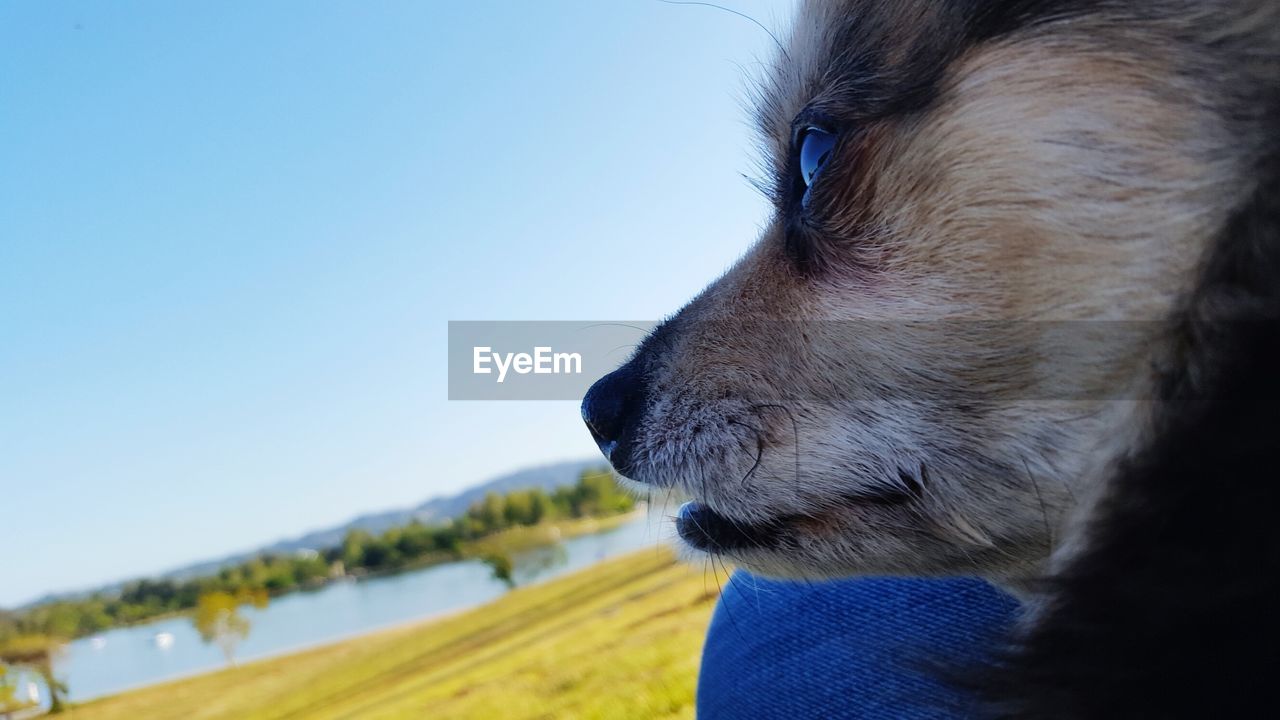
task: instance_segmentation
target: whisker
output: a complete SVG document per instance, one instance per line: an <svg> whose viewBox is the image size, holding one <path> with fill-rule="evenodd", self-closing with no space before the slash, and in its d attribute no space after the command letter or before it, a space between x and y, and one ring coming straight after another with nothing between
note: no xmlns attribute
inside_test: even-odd
<svg viewBox="0 0 1280 720"><path fill-rule="evenodd" d="M1031 482L1039 505L1042 513L1042 519L1046 536L1048 539L1048 551L1052 552L1055 542L1054 534L1049 521L1047 507L1044 501L1037 481L1025 457L1020 457L1028 478Z"/></svg>
<svg viewBox="0 0 1280 720"><path fill-rule="evenodd" d="M721 599L720 604L739 638L742 642L746 643L746 638L729 608L729 604L724 599L724 588L720 581L719 574L716 572L713 558L712 565L712 573L715 578ZM723 567L723 560L721 557L721 563ZM728 572L726 568L726 576Z"/></svg>
<svg viewBox="0 0 1280 720"><path fill-rule="evenodd" d="M627 323L619 322L601 322L599 323L593 323L585 326L581 329L592 329L604 327L623 327L636 330L643 333L648 333L651 329Z"/></svg>
<svg viewBox="0 0 1280 720"><path fill-rule="evenodd" d="M761 465L764 448L764 441L760 430L748 424L731 419L727 421L728 424L737 425L748 428L755 433L757 446L757 452L752 466L740 480L740 484L744 484L748 481Z"/></svg>
<svg viewBox="0 0 1280 720"><path fill-rule="evenodd" d="M660 2L671 5L700 6L718 9L732 14L752 22L767 34L775 43L785 60L790 64L790 58L785 47L779 39L770 29L754 18L740 11L710 2L687 0L657 0Z"/></svg>
<svg viewBox="0 0 1280 720"><path fill-rule="evenodd" d="M775 409L780 410L786 413L790 419L793 427L793 440L795 460L795 482L797 486L800 484L800 434L798 430L798 423L792 410L784 405L768 403L763 403L750 406L749 410L754 411L758 409Z"/></svg>

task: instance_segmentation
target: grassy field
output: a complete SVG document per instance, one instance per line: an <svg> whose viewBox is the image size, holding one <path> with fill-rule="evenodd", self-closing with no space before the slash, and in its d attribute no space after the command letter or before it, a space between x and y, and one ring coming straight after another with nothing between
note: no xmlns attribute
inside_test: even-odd
<svg viewBox="0 0 1280 720"><path fill-rule="evenodd" d="M677 563L667 549L650 549L610 561L549 583L518 589L491 604L447 618L385 631L312 650L98 700L74 708L63 716L75 720L178 720L318 718L555 718L692 718L696 672L703 635L723 578Z"/></svg>

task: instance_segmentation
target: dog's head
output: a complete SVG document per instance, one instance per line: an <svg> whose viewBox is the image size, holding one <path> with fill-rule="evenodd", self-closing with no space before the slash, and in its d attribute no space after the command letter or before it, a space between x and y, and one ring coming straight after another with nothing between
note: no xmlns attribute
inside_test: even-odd
<svg viewBox="0 0 1280 720"><path fill-rule="evenodd" d="M1134 443L1152 364L1160 360L1163 324L1190 287L1209 241L1251 186L1250 163L1264 139L1253 124L1249 39L1276 24L1266 3L991 0L812 0L805 3L757 103L775 218L740 262L651 335L625 366L595 384L582 405L587 424L618 472L641 486L680 489L696 499L682 509L676 524L686 543L772 574L925 573L977 572L997 577L1032 573L1050 550L1060 518L1103 468Z"/></svg>

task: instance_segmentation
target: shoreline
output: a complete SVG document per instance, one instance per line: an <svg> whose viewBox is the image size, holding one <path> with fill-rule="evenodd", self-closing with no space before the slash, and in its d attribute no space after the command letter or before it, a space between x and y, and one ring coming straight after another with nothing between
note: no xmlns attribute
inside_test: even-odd
<svg viewBox="0 0 1280 720"><path fill-rule="evenodd" d="M575 716L692 720L698 661L705 630L716 601L722 572L713 583L702 570L679 563L670 548L631 550L544 582L532 583L465 610L435 614L310 649L71 704L70 716L79 720L274 720L285 718L365 717L374 712L387 717L501 717L512 720Z"/></svg>
<svg viewBox="0 0 1280 720"><path fill-rule="evenodd" d="M335 645L413 631L476 609L501 598L501 597L368 627L269 650L248 656L232 665L222 665L187 671L180 671L140 683L114 688L107 692L71 699L73 705L96 702L126 693L144 690L230 670L236 670L278 660L283 657L315 651L322 651ZM507 530L480 541L495 545L511 539L505 551L513 555L555 545L560 542L609 532L630 524L648 520L645 507L640 506L630 512L598 518L581 518ZM400 575L427 571L452 564L479 563L487 547L444 562L420 565L391 572L338 578L312 590L287 593L278 597L282 600L290 596L322 591L336 585L350 582L354 584L387 579ZM187 617L189 613L169 613L165 617L110 629L106 633L131 630ZM553 573L520 586L516 589L536 587L564 576ZM605 558L573 570L569 574L589 569L609 559ZM97 635L81 637L66 646L87 642Z"/></svg>
<svg viewBox="0 0 1280 720"><path fill-rule="evenodd" d="M476 551L477 546L487 546L511 535L528 535L551 529L560 530L556 537L528 539L504 550L511 553L517 553L568 539L610 530L636 518L646 510L645 502L638 502L633 510L615 515L575 518L506 529L470 542L458 556L439 557L425 562L413 563L397 568L373 572L351 573L329 578L310 586L297 588L269 597L272 602L295 595L319 592L336 584L346 582L361 582L414 572L458 562L476 560L486 554L484 550ZM119 630L137 628L173 619L190 617L194 609L167 612L136 621L111 626L92 633L69 638L62 645L68 645Z"/></svg>

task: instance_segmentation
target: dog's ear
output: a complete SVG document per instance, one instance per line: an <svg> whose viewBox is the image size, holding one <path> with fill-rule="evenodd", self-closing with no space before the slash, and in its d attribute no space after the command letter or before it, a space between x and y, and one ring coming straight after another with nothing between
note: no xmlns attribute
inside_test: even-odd
<svg viewBox="0 0 1280 720"><path fill-rule="evenodd" d="M1275 529L1280 492L1276 452L1280 423L1280 156L1278 152L1261 164L1263 178L1214 243L1198 288L1177 318L1178 358L1164 374L1148 446L1119 468L1084 529L1083 550L1045 584L1040 612L993 667L985 684L995 716L1027 718L1254 717L1259 707L1280 707L1274 688L1274 669L1280 665L1280 534Z"/></svg>

